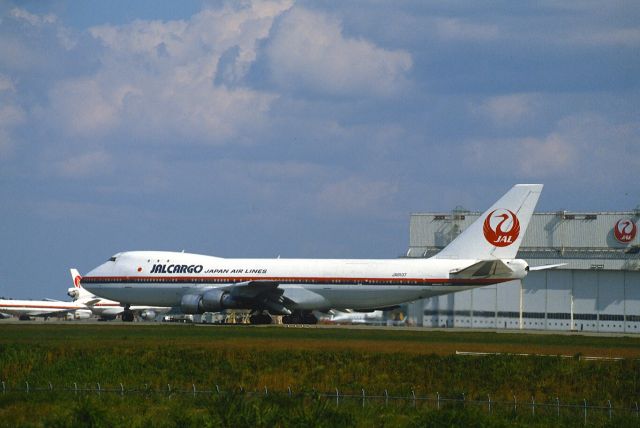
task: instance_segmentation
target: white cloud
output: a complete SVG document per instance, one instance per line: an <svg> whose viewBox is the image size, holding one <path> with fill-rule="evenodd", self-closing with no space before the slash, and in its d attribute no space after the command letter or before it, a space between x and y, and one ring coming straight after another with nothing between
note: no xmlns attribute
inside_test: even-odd
<svg viewBox="0 0 640 428"><path fill-rule="evenodd" d="M581 29L576 31L569 31L568 37L559 40L566 43L592 46L629 46L631 47L640 45L640 28L612 28L605 31L585 31Z"/></svg>
<svg viewBox="0 0 640 428"><path fill-rule="evenodd" d="M60 175L68 177L76 177L99 176L112 171L114 168L112 161L112 157L107 153L102 150L98 151L86 153L71 157L57 163L57 171Z"/></svg>
<svg viewBox="0 0 640 428"><path fill-rule="evenodd" d="M91 136L97 136L112 129L121 119L122 96L117 96L122 93L121 88L109 87L100 81L100 75L95 78L87 78L64 81L55 85L50 94L51 104L51 113L59 119L64 125L68 134L84 137Z"/></svg>
<svg viewBox="0 0 640 428"><path fill-rule="evenodd" d="M536 102L536 96L529 94L511 94L489 97L479 104L471 107L472 112L479 114L488 118L496 125L508 125L516 123L524 119L529 118L534 114L534 106Z"/></svg>
<svg viewBox="0 0 640 428"><path fill-rule="evenodd" d="M492 174L518 176L525 178L545 179L563 177L570 180L595 186L602 186L613 182L627 179L629 172L640 168L640 145L637 140L640 128L640 123L630 123L616 124L596 114L585 113L568 116L560 120L553 131L544 136L506 139L472 141L464 145L463 152L464 163L466 167Z"/></svg>
<svg viewBox="0 0 640 428"><path fill-rule="evenodd" d="M553 133L545 137L536 138L502 139L473 141L464 147L466 165L475 169L492 173L505 174L514 173L527 178L533 178L557 176L563 173L572 174L577 161L576 148L572 143L561 135Z"/></svg>
<svg viewBox="0 0 640 428"><path fill-rule="evenodd" d="M381 48L366 40L344 37L340 20L315 12L295 7L279 22L267 48L269 68L275 83L284 88L309 90L332 95L385 96L397 94L406 84L406 74L412 66L411 54L401 50L392 51Z"/></svg>
<svg viewBox="0 0 640 428"><path fill-rule="evenodd" d="M11 16L19 20L26 22L31 25L39 27L48 24L54 24L57 20L56 16L52 14L49 14L41 16L31 13L23 9L19 8L13 8L10 12Z"/></svg>
<svg viewBox="0 0 640 428"><path fill-rule="evenodd" d="M0 159L6 159L13 152L16 142L12 135L12 131L18 126L26 122L27 118L26 112L18 103L16 96L16 89L11 79L4 75L0 74Z"/></svg>
<svg viewBox="0 0 640 428"><path fill-rule="evenodd" d="M398 186L384 181L368 180L362 177L352 176L341 180L332 182L323 186L317 197L318 210L326 211L335 213L360 214L380 210L388 207L392 198L398 191Z"/></svg>
<svg viewBox="0 0 640 428"><path fill-rule="evenodd" d="M15 92L15 87L11 79L7 76L0 74L0 93L6 91Z"/></svg>
<svg viewBox="0 0 640 428"><path fill-rule="evenodd" d="M438 35L443 39L449 40L472 41L489 41L497 39L500 33L498 27L495 25L471 23L460 19L448 18L439 18L435 20L435 27Z"/></svg>
<svg viewBox="0 0 640 428"><path fill-rule="evenodd" d="M120 131L148 138L194 139L211 144L220 144L261 128L266 122L266 115L275 96L265 91L259 91L242 84L251 64L255 61L259 41L267 37L275 16L291 7L289 2L266 2L239 8L229 6L214 10L205 9L186 21L138 21L122 26L104 25L92 28L90 32L104 47L101 57L101 66L93 76L70 79L56 84L50 93L52 115L72 134L82 136ZM221 71L221 57L231 50L237 52L226 64L228 82L216 83L216 78Z"/></svg>

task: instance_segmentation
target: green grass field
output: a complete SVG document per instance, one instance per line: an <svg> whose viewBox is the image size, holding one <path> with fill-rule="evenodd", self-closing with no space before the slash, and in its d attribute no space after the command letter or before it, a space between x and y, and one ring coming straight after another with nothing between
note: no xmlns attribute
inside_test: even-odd
<svg viewBox="0 0 640 428"><path fill-rule="evenodd" d="M521 405L521 412L512 412L506 404L489 414L483 406L460 407L458 402L436 411L433 401L413 407L404 401L386 407L372 401L363 409L358 399L346 400L337 408L331 399L316 399L314 394L339 390L342 394L366 392L380 395L385 391L394 396L435 396L484 400L525 402L552 403L558 397L565 403L587 403L630 410L640 398L640 337L616 337L363 329L121 324L70 324L0 324L0 379L9 391L0 396L0 426L86 426L91 421L107 426L151 424L155 426L191 425L264 426L338 425L421 426L428 424L468 427L473 420L484 426L544 426L555 423L584 425L580 410L563 410L560 418L551 410L540 409L535 417ZM610 421L604 411L591 411L589 424L638 426L632 412L617 412ZM156 391L147 393L74 394L73 386L93 388L99 383L103 389ZM538 354L543 356L496 355L478 356L455 355L455 351ZM178 390L190 391L195 384L197 391L221 389L225 394L176 394ZM622 360L583 361L580 356L614 357ZM271 392L270 398L246 395L248 391L264 391L265 387ZM289 389L306 397L292 400L284 393ZM33 388L47 388L50 383L54 391L33 392ZM27 382L32 390L29 394L15 390L24 389ZM167 394L169 384L174 394Z"/></svg>

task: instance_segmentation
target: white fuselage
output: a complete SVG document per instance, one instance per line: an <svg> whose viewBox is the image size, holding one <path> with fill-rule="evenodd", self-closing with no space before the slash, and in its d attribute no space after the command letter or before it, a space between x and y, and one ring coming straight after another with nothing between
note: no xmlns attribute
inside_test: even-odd
<svg viewBox="0 0 640 428"><path fill-rule="evenodd" d="M55 316L56 312L62 314L77 310L86 310L87 308L84 304L73 302L50 301L44 300L20 300L4 299L0 301L0 313L13 314L11 315L38 317L39 316Z"/></svg>
<svg viewBox="0 0 640 428"><path fill-rule="evenodd" d="M423 298L521 278L526 275L526 262L519 260L506 261L514 272L496 277L487 277L468 279L451 278L450 272L472 265L476 260L418 259L368 260L329 259L228 259L185 253L146 251L120 253L90 272L82 278L82 286L97 295L118 301L122 304L133 304L167 306L179 306L183 295L204 293L207 289L228 287L247 281L270 281L277 282L285 298L290 299L295 310L360 309L381 308Z"/></svg>
<svg viewBox="0 0 640 428"><path fill-rule="evenodd" d="M99 302L91 305L87 305L93 314L103 318L112 318L122 314L125 309L121 303L101 298ZM128 308L132 311L142 313L146 311L157 313L157 314L164 313L171 309L167 307L137 306L133 305Z"/></svg>

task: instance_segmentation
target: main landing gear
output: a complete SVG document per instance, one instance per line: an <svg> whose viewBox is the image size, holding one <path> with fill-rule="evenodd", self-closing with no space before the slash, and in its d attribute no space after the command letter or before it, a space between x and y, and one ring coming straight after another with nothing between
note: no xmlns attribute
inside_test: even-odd
<svg viewBox="0 0 640 428"><path fill-rule="evenodd" d="M272 316L268 312L264 311L265 312L256 312L250 315L244 322L253 325L283 324L317 324L318 320L311 312L295 312L291 315L277 316L276 315Z"/></svg>
<svg viewBox="0 0 640 428"><path fill-rule="evenodd" d="M283 324L317 324L318 320L311 312L295 312L292 314L283 316L282 319Z"/></svg>
<svg viewBox="0 0 640 428"><path fill-rule="evenodd" d="M133 322L134 320L134 315L133 311L130 310L130 306L128 305L126 305L124 310L122 314L122 321L125 322Z"/></svg>
<svg viewBox="0 0 640 428"><path fill-rule="evenodd" d="M271 316L267 313L257 313L259 314L254 314L250 316L249 320L251 325L264 325L271 324L272 320Z"/></svg>

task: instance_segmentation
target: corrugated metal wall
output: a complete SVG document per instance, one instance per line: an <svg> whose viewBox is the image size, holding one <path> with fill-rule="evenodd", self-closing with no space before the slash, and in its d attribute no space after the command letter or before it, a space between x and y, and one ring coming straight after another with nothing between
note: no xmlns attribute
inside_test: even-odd
<svg viewBox="0 0 640 428"><path fill-rule="evenodd" d="M567 262L565 267L556 270L531 272L521 284L516 281L438 297L416 303L410 312L417 314L422 307L422 325L432 327L452 327L565 330L640 333L640 248L640 232L629 242L621 242L614 236L614 227L620 219L629 219L637 224L640 217L639 211L597 213L534 213L518 257L526 259L532 266ZM407 255L411 257L423 257L435 254L477 218L479 213L443 213L412 214L410 225L410 247Z"/></svg>

